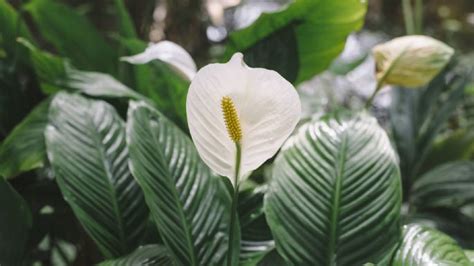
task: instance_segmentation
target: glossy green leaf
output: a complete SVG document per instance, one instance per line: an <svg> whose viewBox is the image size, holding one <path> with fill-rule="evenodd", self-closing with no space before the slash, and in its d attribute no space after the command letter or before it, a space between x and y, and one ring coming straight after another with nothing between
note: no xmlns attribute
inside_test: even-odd
<svg viewBox="0 0 474 266"><path fill-rule="evenodd" d="M85 16L81 15L71 8L56 1L50 0L34 0L25 5L26 10L31 14L43 37L55 47L61 55L71 59L73 64L79 68L86 70L100 71L115 74L118 60L118 56L116 52L106 41Z"/></svg>
<svg viewBox="0 0 474 266"><path fill-rule="evenodd" d="M275 239L278 252L290 265L360 265L367 262L379 262L394 248L400 237L400 222L401 188L399 172L396 157L386 134L374 118L361 114L354 117L341 117L337 114L318 121L311 122L302 126L295 135L288 140L275 160L272 179L265 200L265 208L267 219Z"/></svg>
<svg viewBox="0 0 474 266"><path fill-rule="evenodd" d="M420 169L437 135L458 105L462 101L465 83L465 73L456 71L452 67L448 67L448 69L441 73L426 87L419 90L411 90L400 88L393 90L393 98L390 113L390 121L392 125L392 134L400 159L400 166L403 179L408 182L403 183L408 186L414 179L418 177Z"/></svg>
<svg viewBox="0 0 474 266"><path fill-rule="evenodd" d="M28 171L43 166L46 160L46 150L45 146L44 133L48 120L48 110L51 99L47 99L34 108L27 117L24 118L14 129L3 142L0 147L0 175L8 178L13 177L22 172Z"/></svg>
<svg viewBox="0 0 474 266"><path fill-rule="evenodd" d="M30 210L23 198L16 192L4 178L0 176L0 257L0 265L22 265L26 250L26 247L30 230L32 225L32 219Z"/></svg>
<svg viewBox="0 0 474 266"><path fill-rule="evenodd" d="M404 227L403 239L399 248L392 262L391 266L413 266L436 265L450 266L459 265L470 265L468 260L462 249L458 246L456 242L448 236L434 229L432 229L415 224L411 224Z"/></svg>
<svg viewBox="0 0 474 266"><path fill-rule="evenodd" d="M155 265L160 266L173 265L173 262L166 248L160 245L152 244L154 245L150 245L142 246L137 249L130 254L117 259L105 261L99 264L98 266L119 266L142 265Z"/></svg>
<svg viewBox="0 0 474 266"><path fill-rule="evenodd" d="M308 79L327 68L335 57L342 51L347 37L351 32L360 29L363 24L367 5L366 1L356 0L297 0L284 9L278 12L263 14L250 26L241 30L231 33L226 55L230 57L235 51L242 51L246 56L245 60L256 56L262 59L271 58L270 62L277 62L270 68L280 70L280 65L286 61L279 61L279 57L292 60L288 63L288 68L297 65L297 74L293 75L286 70L279 73L292 81L301 82ZM270 67L268 60L253 62L251 66L263 66ZM262 45L261 42L268 42L265 49L254 48ZM291 34L295 37L288 38Z"/></svg>
<svg viewBox="0 0 474 266"><path fill-rule="evenodd" d="M130 164L132 173L138 181L144 192L146 201L150 209L162 239L178 264L189 265L223 265L225 261L227 252L230 211L230 196L222 180L212 174L205 164L200 159L190 139L159 112L141 102L130 102L127 124L127 141L130 152Z"/></svg>
<svg viewBox="0 0 474 266"><path fill-rule="evenodd" d="M474 203L474 162L470 161L459 161L441 165L420 177L413 185L412 192L412 200L416 207L422 209L440 207L459 208L470 203Z"/></svg>
<svg viewBox="0 0 474 266"><path fill-rule="evenodd" d="M89 100L78 95L59 93L53 100L50 107L49 116L50 122L45 132L48 157L54 171L57 182L65 199L70 205L78 219L106 257L111 258L124 255L133 250L141 240L145 232L148 213L142 192L132 176L128 168L128 151L125 140L125 125L112 106L102 101Z"/></svg>

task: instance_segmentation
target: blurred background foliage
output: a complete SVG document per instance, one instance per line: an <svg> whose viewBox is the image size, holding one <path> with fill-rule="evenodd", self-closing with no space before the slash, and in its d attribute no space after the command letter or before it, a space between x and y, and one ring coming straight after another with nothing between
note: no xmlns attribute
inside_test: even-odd
<svg viewBox="0 0 474 266"><path fill-rule="evenodd" d="M104 259L95 245L87 235L61 194L45 156L43 134L34 134L44 130L44 114L49 106L49 95L60 90L80 91L92 97L108 98L123 118L127 109L127 98L140 99L144 95L180 127L186 131L185 99L188 83L160 62L139 66L133 66L119 61L118 57L142 52L148 43L168 39L182 46L193 56L199 68L211 61L223 61L232 52L252 43L251 34L231 33L253 24L262 12L279 11L290 1L282 0L64 0L0 1L0 139L2 146L0 153L0 176L13 177L7 182L0 178L0 194L2 209L6 201L13 211L2 210L0 223L6 223L12 235L3 238L26 243L25 261L34 265L91 265ZM474 249L474 232L465 228L474 228L474 170L471 163L474 157L474 77L470 71L474 66L474 0L433 0L423 2L423 33L441 40L456 48L459 65L452 66L425 88L418 91L386 88L376 98L372 110L382 126L389 132L398 151L404 186L404 219L437 228L453 237L466 249ZM343 52L334 61L311 67L318 70L304 74L292 71L305 65L295 46L304 36L295 35L295 28L301 25L293 22L245 52L247 63L275 69L299 87L305 121L342 106L354 110L361 107L375 86L374 65L369 51L374 45L405 33L401 0L369 0L364 26L360 31L349 36ZM250 213L262 214L262 185L271 170L268 165L252 175L254 182L242 191L241 217L250 217ZM446 187L445 172L459 172L459 182ZM28 148L28 154L21 155L21 148L8 139L8 135L16 135ZM247 222L258 228L266 228L265 220L261 217ZM269 45L273 45L278 56L263 53ZM0 241L0 255L13 252ZM161 241L151 234L142 243L156 243ZM265 241L270 238L268 230L262 229L267 235L258 241ZM255 236L251 230L242 233L250 237ZM149 231L156 230L150 220ZM19 157L9 156L18 151ZM272 252L268 256L280 258ZM314 43L324 42L322 37ZM29 238L23 232L31 232ZM464 184L466 191L459 190Z"/></svg>

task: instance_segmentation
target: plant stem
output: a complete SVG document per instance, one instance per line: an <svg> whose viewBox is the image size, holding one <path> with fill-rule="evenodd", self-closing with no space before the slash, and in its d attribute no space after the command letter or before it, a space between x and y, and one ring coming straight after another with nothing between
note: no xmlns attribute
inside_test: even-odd
<svg viewBox="0 0 474 266"><path fill-rule="evenodd" d="M376 87L374 91L367 101L365 105L365 109L366 109L370 108L375 97L379 90L382 88L383 80L379 80L377 83Z"/></svg>
<svg viewBox="0 0 474 266"><path fill-rule="evenodd" d="M413 16L413 9L410 0L402 0L402 7L404 19L405 26L406 32L409 35L411 35L415 33L415 28Z"/></svg>
<svg viewBox="0 0 474 266"><path fill-rule="evenodd" d="M415 5L415 16L416 34L422 34L423 30L423 0L416 0Z"/></svg>
<svg viewBox="0 0 474 266"><path fill-rule="evenodd" d="M240 143L236 142L236 164L234 179L234 188L232 201L232 205L230 215L229 241L228 246L227 266L232 266L232 259L234 236L234 229L236 221L236 213L238 202L239 180L239 176L241 160L241 147Z"/></svg>

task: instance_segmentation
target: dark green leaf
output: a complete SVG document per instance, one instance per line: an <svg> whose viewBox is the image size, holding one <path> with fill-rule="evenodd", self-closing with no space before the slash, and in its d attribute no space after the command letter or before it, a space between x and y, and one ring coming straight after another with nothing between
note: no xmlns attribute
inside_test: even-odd
<svg viewBox="0 0 474 266"><path fill-rule="evenodd" d="M9 62L5 60L0 59L0 140L7 136L12 129L29 113L34 106L38 104L43 97L40 93L38 89L34 74L30 69L21 67L16 67Z"/></svg>
<svg viewBox="0 0 474 266"><path fill-rule="evenodd" d="M450 116L462 99L465 83L464 73L459 73L451 68L449 68L440 74L428 85L424 88L417 90L398 88L393 91L393 98L390 113L390 118L392 126L392 133L400 159L400 165L402 176L407 186L419 175L420 168L432 146L433 141Z"/></svg>
<svg viewBox="0 0 474 266"><path fill-rule="evenodd" d="M117 13L118 27L121 37L126 38L137 38L137 34L134 27L132 20L128 12L124 3L124 0L114 0L114 5Z"/></svg>
<svg viewBox="0 0 474 266"><path fill-rule="evenodd" d="M240 265L256 265L270 252L274 249L274 242L263 211L263 200L267 187L266 185L260 186L251 185L249 187L242 189L239 193L238 209L241 232Z"/></svg>
<svg viewBox="0 0 474 266"><path fill-rule="evenodd" d="M44 136L44 131L48 122L48 110L50 102L50 98L41 103L31 111L29 115L20 122L8 136L4 141L0 147L0 175L7 177L12 177L22 172L28 171L43 166L46 159L46 152Z"/></svg>
<svg viewBox="0 0 474 266"><path fill-rule="evenodd" d="M112 106L104 102L88 100L78 95L59 93L53 100L50 107L49 116L50 123L47 127L45 135L49 160L53 168L57 181L65 199L69 203L75 214L86 230L95 241L102 252L106 257L111 258L126 254L134 249L142 239L145 231L148 214L142 192L132 176L128 168L128 151L125 140L125 125Z"/></svg>
<svg viewBox="0 0 474 266"><path fill-rule="evenodd" d="M396 157L386 134L375 119L364 114L351 118L340 118L336 116L329 116L322 120L308 123L302 126L294 136L289 139L276 159L271 182L265 198L265 210L269 224L276 242L277 251L291 265L360 265L367 262L380 262L394 247L400 238L400 226L401 186Z"/></svg>
<svg viewBox="0 0 474 266"><path fill-rule="evenodd" d="M458 208L470 203L474 203L474 162L468 161L459 161L442 165L432 170L416 180L413 186L412 194L413 202L416 207L421 209L441 207Z"/></svg>
<svg viewBox="0 0 474 266"><path fill-rule="evenodd" d="M28 239L28 235L32 224L31 217L31 213L26 203L23 199L10 185L4 178L0 176L0 256L0 265L21 265L25 256L25 250Z"/></svg>
<svg viewBox="0 0 474 266"><path fill-rule="evenodd" d="M86 18L67 6L52 0L34 0L25 5L26 10L31 14L43 37L53 45L58 51L63 56L71 59L73 64L81 69L99 71L115 74L118 60L118 56L115 50L108 45L106 41L94 27Z"/></svg>
<svg viewBox="0 0 474 266"><path fill-rule="evenodd" d="M151 265L164 266L173 265L173 262L166 248L162 246L158 245L145 245L147 246L142 246L130 254L120 258L112 260L104 261L97 266L119 266L142 265Z"/></svg>
<svg viewBox="0 0 474 266"><path fill-rule="evenodd" d="M454 239L464 248L474 248L474 231L470 229L474 223L474 218L468 216L456 209L440 208L434 208L436 209L419 210L414 214L408 217L407 223L415 223L436 229L450 236Z"/></svg>
<svg viewBox="0 0 474 266"><path fill-rule="evenodd" d="M260 59L273 58L270 63L276 63L272 68L283 72L279 73L293 81L296 76L296 83L302 82L327 68L331 62L343 49L346 38L351 32L359 29L363 24L367 5L366 1L354 0L335 0L329 1L302 0L294 2L282 11L267 14L263 14L250 26L231 34L226 54L229 58L235 51L242 51L252 57L256 56ZM263 66L270 67L269 63L258 62L252 62L253 66ZM297 75L293 74L289 68L297 65ZM286 69L281 68L281 64L286 64L283 59L290 60ZM260 55L254 55L257 50Z"/></svg>
<svg viewBox="0 0 474 266"><path fill-rule="evenodd" d="M14 8L5 0L0 0L0 48L4 49L6 53L6 57L14 58L16 53L21 53L21 59L26 59L23 48L17 46L16 39L19 37L23 37L31 40L31 35L26 25ZM2 57L0 54L0 58Z"/></svg>
<svg viewBox="0 0 474 266"><path fill-rule="evenodd" d="M437 140L433 145L432 149L428 153L421 169L420 168L420 173L424 173L429 170L437 166L450 162L460 160L469 160L474 153L474 131L467 129L460 129L456 131Z"/></svg>
<svg viewBox="0 0 474 266"><path fill-rule="evenodd" d="M91 96L106 97L122 97L136 99L144 99L141 95L137 93L120 82L110 75L98 72L90 72L78 70L69 65L67 60L44 51L40 50L24 39L20 39L20 43L24 45L30 50L31 60L38 76L42 83L50 85L50 88L54 87L55 91L49 91L49 93L56 92L62 89L76 90L80 92Z"/></svg>
<svg viewBox="0 0 474 266"><path fill-rule="evenodd" d="M212 175L210 171L201 160L189 138L160 113L143 103L130 102L127 124L127 141L130 152L130 162L132 173L138 181L144 192L146 200L161 236L165 244L177 263L185 265L223 265L225 261L227 252L230 211L230 196L225 185L219 178Z"/></svg>
<svg viewBox="0 0 474 266"><path fill-rule="evenodd" d="M436 230L414 224L404 226L404 234L402 242L392 262L392 266L397 266L408 265L413 266L436 265L442 266L455 265L469 265L469 262L462 249L458 246L456 242L448 236Z"/></svg>

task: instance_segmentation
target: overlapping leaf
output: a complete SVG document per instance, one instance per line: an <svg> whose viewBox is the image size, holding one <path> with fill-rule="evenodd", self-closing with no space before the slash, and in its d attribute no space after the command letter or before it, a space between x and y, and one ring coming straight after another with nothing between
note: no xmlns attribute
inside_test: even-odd
<svg viewBox="0 0 474 266"><path fill-rule="evenodd" d="M263 14L250 26L241 30L231 33L228 47L226 53L229 58L235 51L243 51L246 57L245 61L251 66L267 67L277 70L286 70L279 73L292 82L302 82L327 68L331 62L342 50L347 36L352 32L360 28L363 24L367 5L366 1L354 0L299 0L292 3L286 8L278 12ZM278 66L282 64L292 66L289 71ZM281 59L291 60L289 62ZM290 72L295 70L297 73Z"/></svg>
<svg viewBox="0 0 474 266"><path fill-rule="evenodd" d="M116 73L117 60L118 56L116 52L106 41L86 17L77 13L75 10L61 3L51 0L34 0L25 5L26 10L31 14L43 37L48 41L59 51L60 55L71 59L74 65L82 69L106 72L112 74Z"/></svg>
<svg viewBox="0 0 474 266"><path fill-rule="evenodd" d="M359 265L368 262L379 262L394 248L400 237L399 217L401 201L401 189L399 172L394 152L384 131L378 125L375 119L364 115L360 115L353 118L328 117L323 120L311 122L302 126L296 134L287 141L275 162L274 173L265 201L265 208L267 219L275 239L278 252L292 265Z"/></svg>
<svg viewBox="0 0 474 266"><path fill-rule="evenodd" d="M436 230L425 227L415 224L404 226L404 234L402 242L393 260L391 265L396 266L413 266L436 265L444 266L453 265L470 265L469 261L461 248L457 245L455 241L448 236Z"/></svg>
<svg viewBox="0 0 474 266"><path fill-rule="evenodd" d="M241 231L241 242L240 265L256 265L269 253L274 250L274 242L263 211L263 200L267 187L266 185L260 186L250 185L240 191L239 195L238 208Z"/></svg>
<svg viewBox="0 0 474 266"><path fill-rule="evenodd" d="M435 138L462 99L466 81L463 72L455 69L451 66L440 74L428 85L424 88L417 90L411 90L400 88L393 90L393 98L390 116L392 127L393 138L400 158L400 165L402 176L407 182L403 183L408 185L413 179L417 178L421 167L430 149Z"/></svg>
<svg viewBox="0 0 474 266"><path fill-rule="evenodd" d="M230 196L221 179L213 175L200 159L190 139L160 113L141 102L130 102L127 124L127 141L130 152L130 165L133 174L138 181L144 192L146 201L150 209L162 239L178 264L189 265L224 265L227 251L230 202Z"/></svg>
<svg viewBox="0 0 474 266"><path fill-rule="evenodd" d="M128 151L125 140L125 125L112 106L104 102L89 100L77 95L59 93L53 100L50 107L49 118L50 122L45 132L48 155L63 196L72 208L75 214L86 230L95 241L104 255L109 258L125 255L136 247L142 238L145 231L148 214L142 192L132 176L128 168Z"/></svg>
<svg viewBox="0 0 474 266"><path fill-rule="evenodd" d="M139 248L130 254L126 256L117 259L111 260L106 261L99 264L98 266L119 266L142 265L151 265L164 266L173 265L173 262L170 258L169 253L165 247L159 245L153 244L139 247Z"/></svg>
<svg viewBox="0 0 474 266"><path fill-rule="evenodd" d="M419 208L434 208L438 207L459 208L470 203L474 203L474 162L470 161L459 161L442 165L425 174L414 183L412 194L414 204Z"/></svg>

